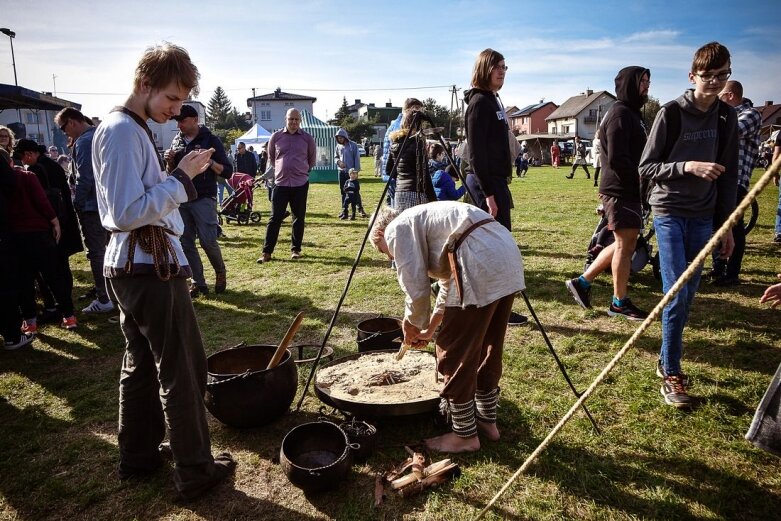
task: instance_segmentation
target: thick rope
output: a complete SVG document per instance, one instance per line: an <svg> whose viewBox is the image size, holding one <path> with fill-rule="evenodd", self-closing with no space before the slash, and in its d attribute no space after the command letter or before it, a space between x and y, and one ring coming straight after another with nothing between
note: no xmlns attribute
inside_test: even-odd
<svg viewBox="0 0 781 521"><path fill-rule="evenodd" d="M125 265L126 274L132 274L134 263L135 250L136 244L144 252L152 256L156 275L162 281L167 281L179 274L181 268L174 248L168 236L172 232L160 226L148 225L130 231L128 249L128 258ZM168 261L169 253L174 264L173 272Z"/></svg>
<svg viewBox="0 0 781 521"><path fill-rule="evenodd" d="M687 269L653 309L648 316L639 326L635 332L558 423L484 508L474 517L473 521L481 519L516 480L522 473L526 471L542 452L546 449L553 439L614 368L642 334L658 317L663 312L664 308L697 271L711 252L721 241L722 237L735 226L745 211L778 172L781 168L781 157L765 173L703 248Z"/></svg>

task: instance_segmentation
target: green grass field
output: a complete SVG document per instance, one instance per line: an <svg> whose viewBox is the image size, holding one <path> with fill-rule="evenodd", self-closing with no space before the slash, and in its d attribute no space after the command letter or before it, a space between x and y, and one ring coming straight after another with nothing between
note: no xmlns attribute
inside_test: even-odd
<svg viewBox="0 0 781 521"><path fill-rule="evenodd" d="M321 404L310 391L301 412L288 414L269 426L247 430L231 429L210 418L213 449L230 451L239 460L235 479L200 501L185 505L175 502L168 468L145 482L119 482L115 476L118 379L123 349L122 332L104 316L80 316L80 328L71 332L45 325L31 348L0 353L0 519L55 519L286 520L311 519L464 520L478 513L575 402L535 326L509 329L499 414L500 443L484 443L481 452L452 458L463 468L461 478L411 500L390 496L380 508L373 508L374 475L406 457L403 445L437 433L429 416L379 421L379 450L334 491L308 497L289 483L276 461L282 438L293 426L316 419ZM685 413L664 405L654 367L660 341L660 325L654 324L587 403L603 432L597 436L581 413L577 415L527 473L501 499L487 519L777 519L781 510L781 477L778 459L754 448L743 439L755 408L781 358L780 311L758 305L759 296L781 270L778 249L771 244L777 192L772 185L760 198L760 220L748 239L741 286L723 289L702 283L685 336L684 369L692 376L696 407ZM256 265L268 216L268 202L261 191L256 200L264 218L260 225L226 225L222 245L229 271L227 293L197 300L195 307L208 354L240 342L276 345L299 310L307 314L296 343L321 343L364 235L366 220L340 222L337 185L311 186L302 260L289 261L289 224L282 229L274 263ZM595 222L596 191L579 170L574 180L564 180L566 169L532 168L527 179L512 181L514 234L524 256L528 296L579 390L585 389L634 331L636 324L609 318L605 311L612 293L609 276L600 276L591 295L595 309L584 313L567 292L563 281L580 273ZM356 352L356 323L379 314L401 316L403 297L387 261L369 247L364 254L329 342L339 355ZM631 298L648 311L661 299L661 286L648 267L631 279ZM365 158L362 191L367 211L375 206L383 185L371 177L370 160ZM88 264L83 254L72 257L77 296L90 285ZM299 381L302 390L309 366L300 366ZM524 313L523 299L516 300L515 310Z"/></svg>

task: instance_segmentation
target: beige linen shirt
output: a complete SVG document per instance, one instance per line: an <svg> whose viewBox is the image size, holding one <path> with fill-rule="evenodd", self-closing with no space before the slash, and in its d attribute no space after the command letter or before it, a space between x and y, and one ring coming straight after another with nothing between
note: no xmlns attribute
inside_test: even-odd
<svg viewBox="0 0 781 521"><path fill-rule="evenodd" d="M510 232L496 221L476 228L457 249L457 258L462 274L463 304L456 290L447 256L448 248L473 224L491 216L473 205L450 201L437 201L407 209L389 224L385 232L385 239L395 260L399 283L405 294L405 319L420 329L428 327L431 311L431 295L430 278L438 279L440 288L434 307L434 314L444 313L445 307L485 306L505 296L524 290L525 284L522 257Z"/></svg>

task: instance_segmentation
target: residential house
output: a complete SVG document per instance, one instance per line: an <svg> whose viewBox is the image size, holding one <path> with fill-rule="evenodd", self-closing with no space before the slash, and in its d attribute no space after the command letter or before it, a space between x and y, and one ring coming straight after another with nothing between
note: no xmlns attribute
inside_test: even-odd
<svg viewBox="0 0 781 521"><path fill-rule="evenodd" d="M171 120L161 124L149 119L147 123L153 135L156 144L159 150L167 150L171 145L174 138L179 131L177 121ZM206 107L200 101L194 100L186 100L183 104L192 106L197 111L198 115L199 124L205 124L206 118Z"/></svg>
<svg viewBox="0 0 781 521"><path fill-rule="evenodd" d="M248 98L247 102L253 122L259 124L266 129L272 132L285 127L285 118L287 111L291 108L313 112L313 104L316 100L316 98L308 96L284 92L278 87L274 92L250 98Z"/></svg>
<svg viewBox="0 0 781 521"><path fill-rule="evenodd" d="M507 112L511 130L517 135L539 134L547 132L548 126L546 119L559 106L552 102L546 102L540 99L540 103L529 105L513 112Z"/></svg>
<svg viewBox="0 0 781 521"><path fill-rule="evenodd" d="M388 102L382 107L378 107L373 103L366 104L358 110L358 117L367 120L376 120L374 127L375 132L370 139L371 144L382 144L386 131L389 126L398 116L402 112L402 107L393 107L392 102Z"/></svg>
<svg viewBox="0 0 781 521"><path fill-rule="evenodd" d="M756 110L762 115L762 124L760 136L763 140L767 140L773 132L781 128L781 104L773 104L773 101L765 101L764 105L760 106L755 106Z"/></svg>
<svg viewBox="0 0 781 521"><path fill-rule="evenodd" d="M560 139L571 139L577 136L583 139L593 139L599 124L608 110L617 99L614 95L604 90L595 92L589 89L582 93L568 99L545 118L547 124L548 134L556 136Z"/></svg>

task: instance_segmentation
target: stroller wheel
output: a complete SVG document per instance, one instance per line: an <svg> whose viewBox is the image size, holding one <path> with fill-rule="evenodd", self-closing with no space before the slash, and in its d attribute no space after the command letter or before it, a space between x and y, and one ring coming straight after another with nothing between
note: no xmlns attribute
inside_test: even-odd
<svg viewBox="0 0 781 521"><path fill-rule="evenodd" d="M261 220L261 216L260 212L254 211L252 213L251 211L249 218L250 222L255 223L259 223Z"/></svg>
<svg viewBox="0 0 781 521"><path fill-rule="evenodd" d="M218 213L218 224L221 226L223 223L223 219L222 215Z"/></svg>
<svg viewBox="0 0 781 521"><path fill-rule="evenodd" d="M659 258L658 253L650 257L650 265L651 263L654 278L661 281L661 274L660 269Z"/></svg>

